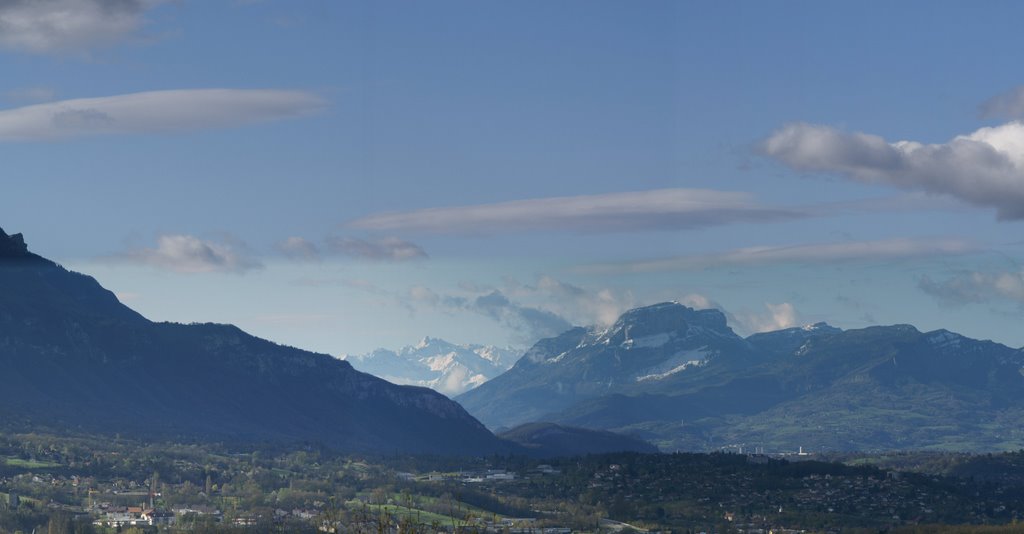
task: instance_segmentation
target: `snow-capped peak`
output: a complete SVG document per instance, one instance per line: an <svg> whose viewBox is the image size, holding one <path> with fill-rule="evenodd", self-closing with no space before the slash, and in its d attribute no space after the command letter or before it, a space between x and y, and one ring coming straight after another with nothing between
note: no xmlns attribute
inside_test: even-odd
<svg viewBox="0 0 1024 534"><path fill-rule="evenodd" d="M518 349L468 344L457 345L438 338L423 337L418 343L394 351L382 349L359 355L344 354L339 357L347 360L358 370L372 374L398 384L415 385L429 387L447 395L454 396L473 388L500 374L511 367L522 353Z"/></svg>

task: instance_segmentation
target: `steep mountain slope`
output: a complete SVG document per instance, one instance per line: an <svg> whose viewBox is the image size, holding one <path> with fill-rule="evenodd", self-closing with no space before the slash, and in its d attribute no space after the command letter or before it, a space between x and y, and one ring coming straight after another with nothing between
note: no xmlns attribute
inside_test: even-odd
<svg viewBox="0 0 1024 534"><path fill-rule="evenodd" d="M509 449L455 403L430 389L399 386L354 370L347 362L258 339L230 325L153 323L126 307L90 277L67 270L28 251L21 236L0 234L0 426L65 429L169 438L233 440L317 441L342 450L393 452L485 453Z"/></svg>
<svg viewBox="0 0 1024 534"><path fill-rule="evenodd" d="M823 323L751 336L744 341L732 334L714 312L698 312L677 304L663 304L628 312L611 329L601 332L579 329L542 342L509 372L459 398L468 409L492 427L518 420L523 412L533 419L639 435L666 450L704 450L733 445L762 446L770 450L823 449L907 449L1006 450L1024 446L1024 352L988 341L977 341L944 330L922 333L908 324L843 331ZM695 328L700 313L715 320Z"/></svg>
<svg viewBox="0 0 1024 534"><path fill-rule="evenodd" d="M396 351L381 349L362 355L342 355L341 359L349 362L358 370L375 375L397 384L428 387L449 396L454 396L476 387L509 369L522 352L514 349L479 345L456 345L437 338L426 337L417 345L404 347Z"/></svg>

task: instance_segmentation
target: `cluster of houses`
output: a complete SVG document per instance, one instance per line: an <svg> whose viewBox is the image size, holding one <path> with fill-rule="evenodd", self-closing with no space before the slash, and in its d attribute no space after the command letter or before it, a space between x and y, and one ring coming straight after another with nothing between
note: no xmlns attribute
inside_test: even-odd
<svg viewBox="0 0 1024 534"><path fill-rule="evenodd" d="M97 526L116 528L135 526L160 526L174 524L175 514L169 511L152 509L140 507L111 507L92 523Z"/></svg>
<svg viewBox="0 0 1024 534"><path fill-rule="evenodd" d="M93 513L99 517L93 521L93 525L112 528L120 528L134 526L166 526L175 524L178 517L190 515L212 517L219 522L222 518L222 513L218 510L203 506L185 507L173 510L164 510L139 506L115 506L105 503L94 507Z"/></svg>

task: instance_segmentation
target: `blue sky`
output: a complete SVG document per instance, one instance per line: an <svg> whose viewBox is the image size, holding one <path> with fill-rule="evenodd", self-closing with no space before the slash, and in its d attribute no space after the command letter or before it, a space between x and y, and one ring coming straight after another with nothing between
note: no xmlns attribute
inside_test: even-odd
<svg viewBox="0 0 1024 534"><path fill-rule="evenodd" d="M1024 77L1019 70L1019 3L910 2L870 5L834 2L387 2L178 0L0 0L0 159L3 163L0 227L24 234L33 250L94 277L152 320L231 322L268 339L332 354L404 345L428 335L458 342L523 345L572 324L606 323L628 307L668 300L722 308L741 334L823 320L844 328L901 322L1024 346L1024 237Z"/></svg>

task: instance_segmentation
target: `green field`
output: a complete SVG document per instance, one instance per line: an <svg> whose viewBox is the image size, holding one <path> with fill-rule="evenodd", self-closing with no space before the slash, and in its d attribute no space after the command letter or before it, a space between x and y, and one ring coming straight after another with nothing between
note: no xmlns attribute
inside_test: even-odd
<svg viewBox="0 0 1024 534"><path fill-rule="evenodd" d="M500 515L457 501L449 504L455 507L455 519L449 515L429 511L415 506L428 506L434 508L440 504L444 504L441 499L425 496L415 496L416 505L412 501L404 502L407 497L400 494L390 494L391 504L378 505L374 504L369 504L364 500L356 499L345 502L346 508L353 511L364 510L371 514L377 514L382 512L387 515L401 519L407 519L419 524L437 524L451 527L453 523L457 526L465 526L473 524L465 520L467 514L477 517L498 519ZM363 495L364 499L369 496Z"/></svg>
<svg viewBox="0 0 1024 534"><path fill-rule="evenodd" d="M32 460L26 460L14 457L8 457L3 460L6 465L30 469L41 469L57 467L60 465L53 462L44 462Z"/></svg>
<svg viewBox="0 0 1024 534"><path fill-rule="evenodd" d="M451 517L417 509L393 504L385 505L371 505L363 503L362 501L354 500L346 503L346 507L353 511L357 511L365 508L368 513L373 514L383 513L387 515L403 519L408 519L418 524L432 524L436 522L439 525L448 526L452 525L453 521ZM464 520L455 518L453 523L457 526L466 526L470 524Z"/></svg>

